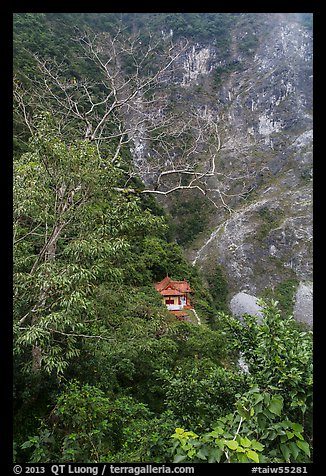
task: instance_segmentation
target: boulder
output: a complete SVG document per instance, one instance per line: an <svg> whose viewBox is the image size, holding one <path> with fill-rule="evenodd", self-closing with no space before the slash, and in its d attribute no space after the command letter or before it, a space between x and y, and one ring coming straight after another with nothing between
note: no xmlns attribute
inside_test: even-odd
<svg viewBox="0 0 326 476"><path fill-rule="evenodd" d="M296 294L295 298L295 302L293 314L295 319L299 322L305 323L312 328L313 326L313 286L311 282L300 282Z"/></svg>
<svg viewBox="0 0 326 476"><path fill-rule="evenodd" d="M257 317L258 323L262 317L262 310L258 302L258 298L245 292L240 292L233 296L230 302L230 309L233 315L241 319L244 314L249 314Z"/></svg>

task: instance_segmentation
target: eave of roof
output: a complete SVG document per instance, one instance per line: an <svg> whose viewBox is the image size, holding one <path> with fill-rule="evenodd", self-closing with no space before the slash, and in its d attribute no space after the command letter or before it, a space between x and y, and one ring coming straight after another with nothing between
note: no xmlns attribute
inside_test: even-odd
<svg viewBox="0 0 326 476"><path fill-rule="evenodd" d="M181 296L184 294L177 290L171 289L168 289L160 291L160 294L164 296Z"/></svg>

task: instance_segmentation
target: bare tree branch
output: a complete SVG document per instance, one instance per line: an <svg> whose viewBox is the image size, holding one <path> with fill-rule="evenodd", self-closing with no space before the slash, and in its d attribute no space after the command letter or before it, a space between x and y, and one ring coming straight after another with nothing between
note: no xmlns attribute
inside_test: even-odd
<svg viewBox="0 0 326 476"><path fill-rule="evenodd" d="M82 138L96 143L99 156L109 147L113 163L117 162L124 147L129 147L133 156L133 164L127 172L126 188L115 188L116 192L120 190L135 192L134 188L128 186L133 178L139 176L145 183L145 189L140 192L166 196L178 190L196 190L203 195L217 208L221 205L231 213L227 200L237 196L242 196L253 173L231 176L219 170L219 159L222 146L220 135L220 119L194 108L185 115L181 113L171 112L170 102L165 84L170 79L178 59L188 48L187 42L173 43L172 38L160 49L162 39L155 40L150 33L147 41L143 43L137 34L127 35L121 27L114 34L103 33L99 34L80 32L74 40L80 49L80 56L91 63L97 72L97 80L69 78L63 62L49 61L34 54L35 61L41 73L41 80L30 78L33 88L33 96L40 107L50 108L61 124L60 129L63 134L70 128ZM33 135L34 127L26 106L26 93L17 83L14 96L28 130ZM230 193L241 180L244 184L240 192Z"/></svg>

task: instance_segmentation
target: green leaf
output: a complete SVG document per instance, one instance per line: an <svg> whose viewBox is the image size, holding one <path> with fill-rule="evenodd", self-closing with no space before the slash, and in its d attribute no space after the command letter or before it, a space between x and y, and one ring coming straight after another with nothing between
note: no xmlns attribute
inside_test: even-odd
<svg viewBox="0 0 326 476"><path fill-rule="evenodd" d="M196 452L195 448L192 448L188 451L187 452L188 457L192 459L192 458L196 453Z"/></svg>
<svg viewBox="0 0 326 476"><path fill-rule="evenodd" d="M259 463L259 456L255 451L248 449L250 450L246 451L246 455L252 460L257 463Z"/></svg>
<svg viewBox="0 0 326 476"><path fill-rule="evenodd" d="M185 460L187 456L188 455L182 454L178 454L174 456L173 463L180 463L180 462Z"/></svg>
<svg viewBox="0 0 326 476"><path fill-rule="evenodd" d="M280 396L273 395L271 399L270 403L268 407L269 411L279 416L281 415L281 412L283 408L283 398L284 397Z"/></svg>
<svg viewBox="0 0 326 476"><path fill-rule="evenodd" d="M179 435L184 433L184 429L180 428L176 428L175 431L176 434L180 434Z"/></svg>
<svg viewBox="0 0 326 476"><path fill-rule="evenodd" d="M305 441L297 440L299 441L296 441L297 446L308 456L310 457L310 451L309 444Z"/></svg>
<svg viewBox="0 0 326 476"><path fill-rule="evenodd" d="M236 450L237 449L239 445L237 441L233 440L229 440L231 441L225 441L225 443L228 447L229 448L232 450Z"/></svg>
<svg viewBox="0 0 326 476"><path fill-rule="evenodd" d="M245 447L249 447L251 446L251 442L247 437L243 438L241 436L240 441L241 445Z"/></svg>
<svg viewBox="0 0 326 476"><path fill-rule="evenodd" d="M270 402L270 394L266 393L264 395L264 404L268 406Z"/></svg>
<svg viewBox="0 0 326 476"><path fill-rule="evenodd" d="M294 431L294 435L299 439L302 440L304 440L304 439L301 433Z"/></svg>
<svg viewBox="0 0 326 476"><path fill-rule="evenodd" d="M237 453L245 453L246 451L246 449L244 447L240 446L238 446L238 448L236 450Z"/></svg>
<svg viewBox="0 0 326 476"><path fill-rule="evenodd" d="M24 442L21 446L22 449L29 448L34 445L34 442L30 441L32 440L27 440L29 441Z"/></svg>
<svg viewBox="0 0 326 476"><path fill-rule="evenodd" d="M208 463L220 462L221 457L223 453L223 451L219 448L213 448L213 449L209 451L208 456Z"/></svg>
<svg viewBox="0 0 326 476"><path fill-rule="evenodd" d="M253 449L259 451L263 451L263 450L265 446L259 442L255 440L252 440L251 445Z"/></svg>
<svg viewBox="0 0 326 476"><path fill-rule="evenodd" d="M243 419L248 419L250 416L250 412L239 402L237 402L236 405L238 411L240 415Z"/></svg>
<svg viewBox="0 0 326 476"><path fill-rule="evenodd" d="M260 394L255 394L254 397L254 405L256 405L264 400L264 396L263 395L259 393Z"/></svg>
<svg viewBox="0 0 326 476"><path fill-rule="evenodd" d="M265 415L263 414L259 414L257 417L257 422L260 429L264 430L266 427L267 423L267 419Z"/></svg>
<svg viewBox="0 0 326 476"><path fill-rule="evenodd" d="M288 444L292 454L294 457L296 459L299 453L299 449L295 442L291 442Z"/></svg>
<svg viewBox="0 0 326 476"><path fill-rule="evenodd" d="M290 425L292 429L296 432L298 432L302 433L303 431L303 426L301 424L297 423L291 423L291 425Z"/></svg>
<svg viewBox="0 0 326 476"><path fill-rule="evenodd" d="M248 463L248 458L247 454L242 453L238 453L237 456L238 461L241 463Z"/></svg>
<svg viewBox="0 0 326 476"><path fill-rule="evenodd" d="M222 434L224 433L224 430L221 428L217 427L216 429L215 427L215 431L214 429L210 434L212 437L217 438Z"/></svg>
<svg viewBox="0 0 326 476"><path fill-rule="evenodd" d="M286 462L290 462L290 448L285 444L280 444L280 448L284 458Z"/></svg>
<svg viewBox="0 0 326 476"><path fill-rule="evenodd" d="M207 449L205 448L201 448L197 453L197 457L200 459L205 460L207 459Z"/></svg>

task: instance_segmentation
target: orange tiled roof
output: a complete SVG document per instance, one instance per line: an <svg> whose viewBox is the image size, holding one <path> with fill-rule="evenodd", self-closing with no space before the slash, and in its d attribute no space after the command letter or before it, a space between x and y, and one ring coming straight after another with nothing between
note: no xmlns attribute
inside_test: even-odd
<svg viewBox="0 0 326 476"><path fill-rule="evenodd" d="M178 290L181 292L192 292L192 291L188 282L184 280L185 281L173 281L173 286Z"/></svg>
<svg viewBox="0 0 326 476"><path fill-rule="evenodd" d="M181 296L184 294L174 289L166 289L161 291L160 290L160 294L164 296Z"/></svg>
<svg viewBox="0 0 326 476"><path fill-rule="evenodd" d="M171 278L167 275L163 280L155 284L155 287L157 291L161 291L167 287L171 280Z"/></svg>
<svg viewBox="0 0 326 476"><path fill-rule="evenodd" d="M162 293L162 291L168 289L166 288L170 288L178 291L181 293L193 292L192 291L189 284L186 280L180 281L175 281L173 280L167 275L163 280L158 283L155 284L155 286L156 290Z"/></svg>

